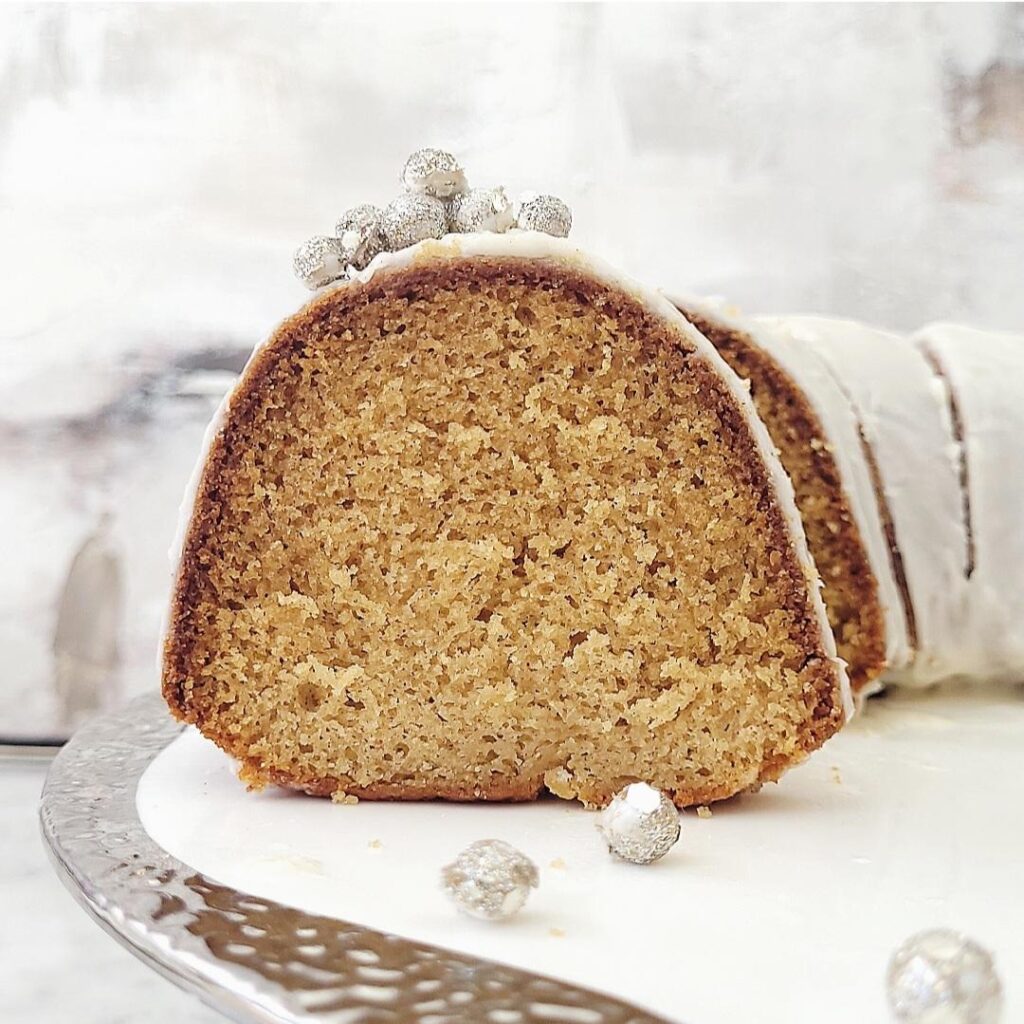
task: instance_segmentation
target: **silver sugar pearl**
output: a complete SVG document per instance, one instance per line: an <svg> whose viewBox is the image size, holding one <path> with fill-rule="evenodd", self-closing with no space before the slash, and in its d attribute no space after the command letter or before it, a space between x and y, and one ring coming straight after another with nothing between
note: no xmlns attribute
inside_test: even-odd
<svg viewBox="0 0 1024 1024"><path fill-rule="evenodd" d="M663 857L679 839L681 829L678 812L671 800L662 792L646 783L640 782L628 785L618 793L598 817L597 825L612 853L634 864L649 864Z"/></svg>
<svg viewBox="0 0 1024 1024"><path fill-rule="evenodd" d="M482 840L473 843L459 854L455 861L442 869L442 886L462 912L481 919L496 920L511 917L523 907L531 890L539 885L539 875L536 866L524 855L510 845L499 840Z"/></svg>
<svg viewBox="0 0 1024 1024"><path fill-rule="evenodd" d="M336 234L341 241L345 250L351 253L350 264L359 270L364 269L376 255L385 250L385 242L382 229L382 212L376 207L370 204L361 204L345 212L336 224Z"/></svg>
<svg viewBox="0 0 1024 1024"><path fill-rule="evenodd" d="M447 233L447 206L442 201L427 195L405 194L392 201L382 212L381 223L386 246L391 251L398 251L426 239L439 239Z"/></svg>
<svg viewBox="0 0 1024 1024"><path fill-rule="evenodd" d="M338 238L325 236L314 236L302 244L295 252L293 258L293 269L296 275L308 289L314 290L345 276L348 263L348 259L341 242Z"/></svg>
<svg viewBox="0 0 1024 1024"><path fill-rule="evenodd" d="M488 232L503 233L515 225L515 218L512 205L503 187L474 189L453 198L449 210L449 225L452 231L461 233L472 232Z"/></svg>
<svg viewBox="0 0 1024 1024"><path fill-rule="evenodd" d="M447 199L466 190L467 182L464 171L456 158L450 153L439 149L425 148L415 152L408 158L401 175L401 182L408 192L416 194L424 194L441 199Z"/></svg>
<svg viewBox="0 0 1024 1024"><path fill-rule="evenodd" d="M554 196L531 193L524 193L517 203L516 226L521 229L541 232L558 237L567 237L572 227L572 213L568 206L561 200Z"/></svg>
<svg viewBox="0 0 1024 1024"><path fill-rule="evenodd" d="M997 1024L1001 1017L1003 1005L1002 989L991 955L974 941L952 930L936 929L914 935L900 946L890 960L887 975L887 995L895 1020L903 1024Z"/></svg>

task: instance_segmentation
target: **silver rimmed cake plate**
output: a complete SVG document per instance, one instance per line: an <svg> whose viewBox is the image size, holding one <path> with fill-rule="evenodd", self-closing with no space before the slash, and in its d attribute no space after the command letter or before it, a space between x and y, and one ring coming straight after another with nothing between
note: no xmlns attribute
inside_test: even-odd
<svg viewBox="0 0 1024 1024"><path fill-rule="evenodd" d="M139 817L136 800L137 785L148 766L182 731L156 696L146 696L96 720L80 730L54 760L41 800L42 831L57 871L76 899L106 931L150 966L235 1021L283 1024L415 1024L658 1024L662 1019L609 996L536 974L303 911L219 884L174 857L150 838Z"/></svg>
<svg viewBox="0 0 1024 1024"><path fill-rule="evenodd" d="M88 725L55 760L43 799L43 828L59 871L75 895L100 923L150 965L238 1021L409 1024L618 1024L660 1021L859 1024L886 1019L885 967L892 950L915 931L942 926L960 929L993 951L1006 986L1006 1021L1024 1019L1024 945L1013 908L1024 905L1024 807L1016 790L1024 769L1024 690L951 689L875 700L821 751L760 794L715 806L712 817L685 814L679 846L655 866L639 867L612 859L594 827L593 815L573 803L551 800L518 805L366 802L350 807L279 791L247 792L229 758L193 730L180 730L154 696ZM438 887L438 869L472 840L500 837L525 851L541 870L541 886L517 918L497 924L457 914Z"/></svg>

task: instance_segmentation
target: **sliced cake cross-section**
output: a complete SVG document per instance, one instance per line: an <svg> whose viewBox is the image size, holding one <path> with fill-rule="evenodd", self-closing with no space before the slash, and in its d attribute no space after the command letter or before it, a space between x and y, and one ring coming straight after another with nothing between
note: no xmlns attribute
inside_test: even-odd
<svg viewBox="0 0 1024 1024"><path fill-rule="evenodd" d="M741 383L702 336L666 301L589 259L567 241L518 232L451 237L378 258L353 280L323 290L258 349L213 428L187 513L164 653L163 691L173 711L237 757L252 784L282 783L314 793L378 798L529 799L544 791L603 805L626 781L645 780L686 805L724 798L782 774L839 729L849 708L849 691L832 639L788 479Z"/></svg>

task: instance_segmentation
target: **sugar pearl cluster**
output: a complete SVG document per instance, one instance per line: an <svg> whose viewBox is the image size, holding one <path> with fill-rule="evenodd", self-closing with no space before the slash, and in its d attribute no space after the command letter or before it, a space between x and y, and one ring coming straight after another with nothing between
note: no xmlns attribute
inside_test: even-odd
<svg viewBox="0 0 1024 1024"><path fill-rule="evenodd" d="M456 860L442 869L441 878L443 889L461 911L476 917L492 920L502 920L513 916L523 907L530 893L539 883L539 873L534 863L517 849L502 841L490 839L475 842L460 853ZM597 824L611 852L621 859L643 865L652 863L663 857L680 838L679 812L665 793L645 783L634 783L620 791L598 818Z"/></svg>
<svg viewBox="0 0 1024 1024"><path fill-rule="evenodd" d="M514 204L503 187L470 188L464 171L455 156L443 150L428 148L413 153L407 160L399 177L404 191L382 208L364 203L345 212L336 223L334 235L317 235L303 243L293 256L294 274L312 291L364 269L380 252L394 252L428 239L438 239L449 233L487 232L500 233L515 229L537 231L565 238L571 229L572 215L568 206L555 196L530 192L522 194Z"/></svg>

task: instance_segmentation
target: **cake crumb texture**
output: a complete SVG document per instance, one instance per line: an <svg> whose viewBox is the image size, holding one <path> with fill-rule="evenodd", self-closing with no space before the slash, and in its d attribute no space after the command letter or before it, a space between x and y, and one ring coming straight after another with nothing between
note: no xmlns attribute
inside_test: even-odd
<svg viewBox="0 0 1024 1024"><path fill-rule="evenodd" d="M744 414L720 377L679 327L586 273L543 261L477 258L420 265L327 292L286 323L253 360L210 453L185 545L165 651L164 692L172 708L241 761L243 777L345 798L528 799L543 791L601 806L624 784L640 778L670 793L681 806L718 800L776 776L823 742L843 721L836 666L826 657L805 579Z"/></svg>

